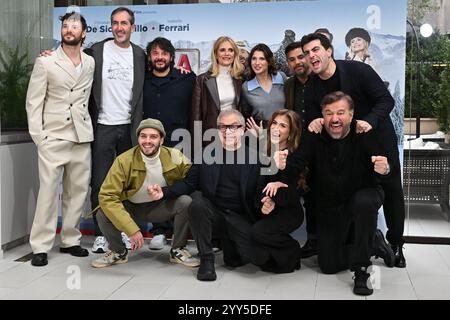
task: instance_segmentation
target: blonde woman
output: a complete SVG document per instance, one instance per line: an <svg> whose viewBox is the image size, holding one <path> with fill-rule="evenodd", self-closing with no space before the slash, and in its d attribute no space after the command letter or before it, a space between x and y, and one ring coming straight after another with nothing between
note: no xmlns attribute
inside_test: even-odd
<svg viewBox="0 0 450 320"><path fill-rule="evenodd" d="M350 60L359 61L367 64L371 66L375 71L375 64L369 52L369 47L371 42L371 38L369 34L365 29L361 28L351 28L346 35L345 40L348 50L345 57L346 60Z"/></svg>
<svg viewBox="0 0 450 320"><path fill-rule="evenodd" d="M197 77L193 92L191 126L193 132L194 121L202 121L202 133L211 128L216 128L216 121L218 116L221 111L229 109L236 109L241 111L240 102L241 87L242 85L241 74L243 69L242 65L239 61L239 50L235 42L230 38L226 36L221 36L215 41L211 55L211 66L209 70Z"/></svg>

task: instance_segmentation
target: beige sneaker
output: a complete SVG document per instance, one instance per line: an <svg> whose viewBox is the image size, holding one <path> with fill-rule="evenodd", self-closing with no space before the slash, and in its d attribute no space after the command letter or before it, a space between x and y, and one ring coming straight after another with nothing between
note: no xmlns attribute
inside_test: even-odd
<svg viewBox="0 0 450 320"><path fill-rule="evenodd" d="M182 264L185 266L190 267L198 267L200 264L200 260L197 258L193 257L191 253L185 248L178 248L174 249L170 249L170 262Z"/></svg>
<svg viewBox="0 0 450 320"><path fill-rule="evenodd" d="M120 254L113 251L109 250L100 258L92 261L91 265L96 268L101 268L110 266L116 264L123 264L128 262L127 253L128 252L125 248L126 252L121 255Z"/></svg>

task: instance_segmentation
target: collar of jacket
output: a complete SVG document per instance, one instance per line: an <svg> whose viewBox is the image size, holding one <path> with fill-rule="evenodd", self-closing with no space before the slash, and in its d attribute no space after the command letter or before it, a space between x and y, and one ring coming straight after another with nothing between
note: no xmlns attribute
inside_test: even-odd
<svg viewBox="0 0 450 320"><path fill-rule="evenodd" d="M163 174L167 172L176 168L176 165L172 162L170 148L161 145L160 150L160 154L159 159L160 159L163 171L162 172ZM134 149L133 153L132 170L145 171L146 171L145 164L142 158L141 151L139 146L135 146Z"/></svg>
<svg viewBox="0 0 450 320"><path fill-rule="evenodd" d="M262 86L260 84L255 75L255 77L254 78L248 81L247 86L249 91L255 90L257 88ZM275 75L271 75L272 81L272 85L276 85L279 84L283 85L284 83L283 78L279 72L278 71Z"/></svg>

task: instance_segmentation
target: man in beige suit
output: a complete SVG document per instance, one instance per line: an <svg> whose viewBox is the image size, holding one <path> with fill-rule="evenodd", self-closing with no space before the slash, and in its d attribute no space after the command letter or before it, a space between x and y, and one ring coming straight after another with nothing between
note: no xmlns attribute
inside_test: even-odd
<svg viewBox="0 0 450 320"><path fill-rule="evenodd" d="M32 266L43 266L47 264L47 255L54 243L58 217L56 197L60 174L63 172L61 252L80 257L88 255L88 251L80 247L81 234L78 228L88 191L91 166L90 162L91 154L90 143L93 139L93 131L88 109L88 101L91 89L95 64L94 59L81 51L81 46L86 36L87 21L79 14L72 11L61 17L61 45L52 56L36 58L28 89L26 105L30 135L37 146L40 186L35 215L30 237L30 242L33 252Z"/></svg>

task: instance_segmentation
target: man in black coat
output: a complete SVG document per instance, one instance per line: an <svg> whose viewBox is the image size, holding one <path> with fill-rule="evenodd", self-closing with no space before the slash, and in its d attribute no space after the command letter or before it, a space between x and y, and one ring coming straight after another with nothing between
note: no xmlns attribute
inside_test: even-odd
<svg viewBox="0 0 450 320"><path fill-rule="evenodd" d="M288 175L297 175L313 162L316 169L312 178L316 187L315 191L318 235L318 265L324 273L331 274L350 268L355 274L354 294L369 295L374 291L366 284L369 277L367 269L371 264L370 259L373 252L382 257L388 265L393 266L394 260L393 252L376 226L378 209L382 206L385 195L379 183L383 179L388 178L392 167L384 153L374 130L364 133L357 133L357 123L353 120L354 110L353 102L350 96L338 91L325 96L322 103L323 129L320 134L306 132L299 148L287 158L287 170L286 166L286 153L280 152L282 160L278 162L278 167Z"/></svg>
<svg viewBox="0 0 450 320"><path fill-rule="evenodd" d="M244 118L238 110L230 109L221 112L217 119L217 140L205 147L201 163L194 163L184 181L175 184L169 188L163 189L164 196L188 194L198 189L202 193L192 195L193 200L189 208L189 222L192 234L196 242L201 262L197 274L197 278L202 281L216 281L212 240L213 235L221 239L225 265L232 267L240 266L250 262L259 261L258 250L253 246L250 234L251 227L259 218L255 204L257 184L260 173L260 168L256 151L243 143L245 124Z"/></svg>
<svg viewBox="0 0 450 320"><path fill-rule="evenodd" d="M201 196L194 197L189 209L189 221L192 233L197 245L201 261L197 276L198 280L207 281L216 280L212 242L213 234L221 239L224 261L227 266L234 267L240 266L252 261L254 252L250 236L250 228L258 218L255 205L256 190L260 171L260 166L257 161L256 154L252 154L253 150L244 144L242 140L245 126L245 120L238 110L229 110L220 112L217 121L218 132L220 143L215 144L221 146L211 153L214 161L208 165L206 147L204 152L203 163L193 165L187 177L187 181L192 181L201 192Z"/></svg>
<svg viewBox="0 0 450 320"><path fill-rule="evenodd" d="M147 53L150 70L146 74L144 85L143 104L144 119L149 118L155 118L160 120L163 124L166 130L167 138L164 143L167 147L173 147L177 144L178 140L172 140L172 132L177 129L190 129L190 119L193 87L196 77L194 72L185 73L174 67L175 63L175 49L170 40L162 37L157 37L147 44Z"/></svg>
<svg viewBox="0 0 450 320"><path fill-rule="evenodd" d="M327 37L316 32L303 37L301 41L302 47L314 75L310 77L305 93L306 123L309 123L308 129L317 133L322 130L323 120L321 113L321 100L327 94L339 90L351 96L355 106L354 117L356 121L357 132L368 132L376 129L385 152L391 160L392 171L389 178L381 182L385 195L383 207L388 230L386 236L395 254L395 266L402 268L406 266L406 262L402 252L405 212L399 156L396 137L393 125L389 115L394 106L394 101L382 80L371 67L363 63L352 61L335 61L332 56L333 50Z"/></svg>

